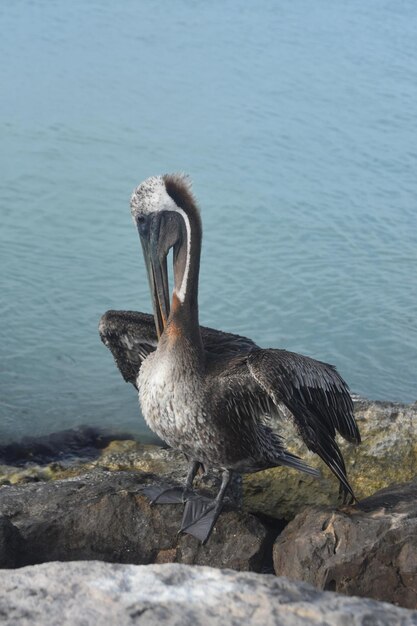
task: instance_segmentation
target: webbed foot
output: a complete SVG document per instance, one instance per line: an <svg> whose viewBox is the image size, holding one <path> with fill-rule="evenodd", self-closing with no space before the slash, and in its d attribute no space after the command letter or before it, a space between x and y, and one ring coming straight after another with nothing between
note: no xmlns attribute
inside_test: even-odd
<svg viewBox="0 0 417 626"><path fill-rule="evenodd" d="M191 498L194 493L190 490L178 487L168 487L164 488L155 485L153 486L145 487L142 491L150 500L151 505L156 504L175 504L179 503L184 504L190 496Z"/></svg>
<svg viewBox="0 0 417 626"><path fill-rule="evenodd" d="M222 509L222 503L202 496L196 496L187 500L185 507L180 531L191 535L198 539L204 545L207 541L214 527Z"/></svg>
<svg viewBox="0 0 417 626"><path fill-rule="evenodd" d="M207 541L223 508L223 501L225 493L232 477L232 471L224 469L222 475L222 481L220 489L214 501L202 496L195 496L186 501L180 532L184 532L193 536L200 540L204 546Z"/></svg>

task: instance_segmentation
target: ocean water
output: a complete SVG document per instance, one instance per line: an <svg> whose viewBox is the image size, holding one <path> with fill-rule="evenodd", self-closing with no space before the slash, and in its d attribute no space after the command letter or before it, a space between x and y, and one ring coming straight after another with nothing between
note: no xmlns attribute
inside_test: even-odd
<svg viewBox="0 0 417 626"><path fill-rule="evenodd" d="M190 173L202 212L204 235L200 287L200 323L250 336L262 346L283 347L336 364L353 391L371 398L410 401L417 400L417 10L414 0L378 0L338 2L331 0L261 0L257 3L184 0L167 3L103 0L80 1L10 0L0 3L0 357L0 437L3 442L86 424L150 436L140 415L135 390L123 382L97 332L98 317L109 308L150 311L151 305L139 241L129 215L129 198L133 187L150 175L181 170Z"/></svg>

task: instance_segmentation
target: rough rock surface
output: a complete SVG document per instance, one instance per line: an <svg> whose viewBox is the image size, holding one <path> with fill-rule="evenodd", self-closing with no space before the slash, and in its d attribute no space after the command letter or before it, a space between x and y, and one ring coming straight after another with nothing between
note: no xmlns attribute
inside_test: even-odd
<svg viewBox="0 0 417 626"><path fill-rule="evenodd" d="M407 626L417 625L417 612L401 609L371 600L345 597L340 595L317 591L308 585L277 577L212 569L207 567L195 568L183 565L165 565L139 566L91 562L81 562L44 564L13 571L0 571L0 584L3 592L0 598L0 617L4 626L44 626L67 625L100 626L134 624L145 626L157 624L172 626L225 626L248 623L266 626Z"/></svg>
<svg viewBox="0 0 417 626"><path fill-rule="evenodd" d="M339 438L339 443L345 460L349 478L358 499L370 496L378 490L399 482L407 482L417 475L417 404L404 404L384 402L375 402L359 399L354 402L356 416L363 442L358 446L352 445ZM299 455L311 465L320 469L322 476L318 479L281 467L250 475L244 478L244 503L247 510L289 520L309 505L338 505L338 482L319 457L309 452L301 442L289 420L284 420L285 436L291 451ZM272 424L282 429L282 421L275 420Z"/></svg>
<svg viewBox="0 0 417 626"><path fill-rule="evenodd" d="M417 608L417 479L409 483L387 488L362 501L354 507L338 510L321 507L307 509L296 517L284 530L274 544L274 563L276 574L314 584L318 588L389 601L410 608Z"/></svg>
<svg viewBox="0 0 417 626"><path fill-rule="evenodd" d="M0 515L13 521L4 531L10 533L17 528L20 533L18 543L19 565L55 560L95 559L115 562L143 564L155 562L176 562L227 567L239 570L261 570L265 551L271 551L272 541L266 528L258 519L246 513L226 509L218 521L208 543L204 547L194 538L188 535L178 536L183 508L181 504L151 506L148 499L141 493L141 487L157 483L157 478L149 474L134 472L112 472L96 469L83 476L62 480L0 487ZM4 559L11 552L8 547Z"/></svg>

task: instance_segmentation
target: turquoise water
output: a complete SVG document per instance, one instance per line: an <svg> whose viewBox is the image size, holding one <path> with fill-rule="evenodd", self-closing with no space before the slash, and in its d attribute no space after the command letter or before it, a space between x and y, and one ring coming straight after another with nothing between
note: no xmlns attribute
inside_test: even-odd
<svg viewBox="0 0 417 626"><path fill-rule="evenodd" d="M180 170L191 174L202 211L204 230L200 299L201 323L250 336L262 346L284 347L335 363L354 391L372 398L408 401L417 400L417 36L417 10L414 0L348 0L309 0L204 2L182 0L166 4L144 1L19 0L0 3L0 136L1 140L0 229L1 294L0 315L0 433L3 441L88 424L145 433L134 390L123 382L97 333L98 318L109 308L151 309L139 241L130 218L128 202L133 187L149 175Z"/></svg>

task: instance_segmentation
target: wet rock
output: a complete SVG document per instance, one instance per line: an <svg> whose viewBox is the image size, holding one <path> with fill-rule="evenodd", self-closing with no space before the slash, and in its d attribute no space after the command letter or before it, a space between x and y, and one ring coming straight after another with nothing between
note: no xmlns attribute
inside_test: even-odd
<svg viewBox="0 0 417 626"><path fill-rule="evenodd" d="M3 593L0 598L0 615L4 626L50 626L60 625L106 626L110 624L139 624L143 626L158 624L170 626L232 626L243 623L260 624L264 626L309 626L329 624L333 626L417 626L417 613L375 601L316 591L311 586L272 576L212 569L207 567L195 568L183 565L156 565L140 566L91 562L53 563L28 567L14 571L0 572L0 583Z"/></svg>
<svg viewBox="0 0 417 626"><path fill-rule="evenodd" d="M301 580L311 583L320 589L326 589L348 594L354 594L392 602L408 608L417 608L417 478L410 482L382 490L353 507L336 510L325 507L310 508L299 514L285 529L274 544L274 564L276 573L297 580Z"/></svg>
<svg viewBox="0 0 417 626"><path fill-rule="evenodd" d="M352 445L339 438L339 443L346 462L348 477L358 499L369 496L378 490L399 482L407 482L417 475L417 402L411 405L385 402L375 402L359 399L354 402L355 414L362 437L362 443L358 446ZM247 510L289 520L307 506L338 504L338 481L319 458L308 451L302 443L290 420L284 418L284 421L274 420L273 424L280 430L284 430L289 449L303 458L311 465L320 469L322 476L318 479L281 467L250 475L244 477L244 502Z"/></svg>
<svg viewBox="0 0 417 626"><path fill-rule="evenodd" d="M0 445L0 463L4 465L23 466L28 463L45 464L58 460L67 460L75 457L84 460L96 458L100 450L108 445L114 439L127 439L126 435L113 433L93 427L80 426L78 427L36 437L26 436L19 441Z"/></svg>
<svg viewBox="0 0 417 626"><path fill-rule="evenodd" d="M150 474L123 471L113 472L96 469L82 476L69 479L0 487L0 514L11 519L23 538L20 557L20 565L56 560L95 559L125 563L179 562L255 571L261 569L268 540L268 531L259 520L248 514L226 509L222 514L206 546L202 546L196 539L188 535L178 536L183 510L182 505L158 505L152 506L140 490L147 484L155 484L158 479Z"/></svg>

